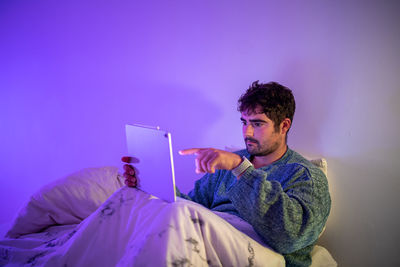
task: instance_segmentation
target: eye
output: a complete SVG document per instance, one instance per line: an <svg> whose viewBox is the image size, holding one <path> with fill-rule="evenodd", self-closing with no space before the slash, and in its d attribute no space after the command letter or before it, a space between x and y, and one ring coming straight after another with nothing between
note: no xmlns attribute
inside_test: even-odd
<svg viewBox="0 0 400 267"><path fill-rule="evenodd" d="M261 127L262 125L262 123L258 122L254 122L253 125L253 127Z"/></svg>
<svg viewBox="0 0 400 267"><path fill-rule="evenodd" d="M241 120L242 125L245 125L243 126L247 125L247 122L243 120Z"/></svg>

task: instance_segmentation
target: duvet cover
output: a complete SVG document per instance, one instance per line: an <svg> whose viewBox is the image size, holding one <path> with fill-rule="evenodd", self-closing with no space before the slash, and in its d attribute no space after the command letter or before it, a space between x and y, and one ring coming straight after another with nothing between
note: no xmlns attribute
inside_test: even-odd
<svg viewBox="0 0 400 267"><path fill-rule="evenodd" d="M108 167L83 170L46 186L33 195L20 211L6 237L0 241L0 266L285 266L284 257L261 243L251 226L236 216L211 211L193 202L181 199L174 203L165 202L137 189L124 186L117 168Z"/></svg>

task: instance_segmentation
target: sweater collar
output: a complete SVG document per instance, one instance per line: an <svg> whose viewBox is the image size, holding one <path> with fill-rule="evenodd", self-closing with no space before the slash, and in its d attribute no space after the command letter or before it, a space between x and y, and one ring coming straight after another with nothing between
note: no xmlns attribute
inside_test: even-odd
<svg viewBox="0 0 400 267"><path fill-rule="evenodd" d="M287 160L293 152L294 151L290 149L288 145L285 153L281 158L274 162L269 165L265 166L266 167L268 167L279 164L286 162ZM252 157L245 148L245 157L250 160L252 159ZM260 167L263 168L265 168L264 167Z"/></svg>

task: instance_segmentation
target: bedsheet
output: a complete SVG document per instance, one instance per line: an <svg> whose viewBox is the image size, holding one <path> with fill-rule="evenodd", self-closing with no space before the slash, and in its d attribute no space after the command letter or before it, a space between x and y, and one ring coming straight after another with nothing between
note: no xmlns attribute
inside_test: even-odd
<svg viewBox="0 0 400 267"><path fill-rule="evenodd" d="M281 255L262 245L247 235L238 230L225 220L216 214L198 204L182 199L174 203L167 203L134 188L122 187L113 194L90 215L72 224L52 225L38 232L26 233L5 239L0 241L0 266L159 266L285 266L284 260ZM69 206L71 211L76 207Z"/></svg>
<svg viewBox="0 0 400 267"><path fill-rule="evenodd" d="M240 218L226 213L213 212L195 203L180 199L174 204L168 204L137 189L124 187L123 178L116 167L85 168L44 186L27 200L12 223L3 224L8 227L5 239L0 240L0 266L141 266L284 266L284 258L264 245L250 224ZM316 245L312 253L312 267L336 267L337 263L326 249ZM326 172L326 161L321 159L313 162Z"/></svg>

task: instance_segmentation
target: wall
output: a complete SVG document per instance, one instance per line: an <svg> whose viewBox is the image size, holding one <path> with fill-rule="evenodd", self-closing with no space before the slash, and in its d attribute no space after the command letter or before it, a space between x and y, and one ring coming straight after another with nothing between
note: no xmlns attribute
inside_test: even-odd
<svg viewBox="0 0 400 267"><path fill-rule="evenodd" d="M399 17L400 6L394 1L250 1L119 1L111 4L106 1L69 1L65 3L50 1L0 1L0 8L0 168L0 223L8 222L27 198L44 184L82 168L109 165L121 166L120 157L125 154L124 124L137 122L167 128L174 134L174 151L193 146L242 147L241 128L236 107L237 98L255 80L280 82L293 89L298 107L289 141L290 147L310 157L327 157L333 205L327 229L320 241L331 253L341 266L394 266L400 263L396 256L399 233L397 225L400 182L396 171L400 154L399 131L395 116L399 114ZM177 182L182 191L187 191L198 176L194 174L192 158L185 158L175 155L177 167Z"/></svg>

